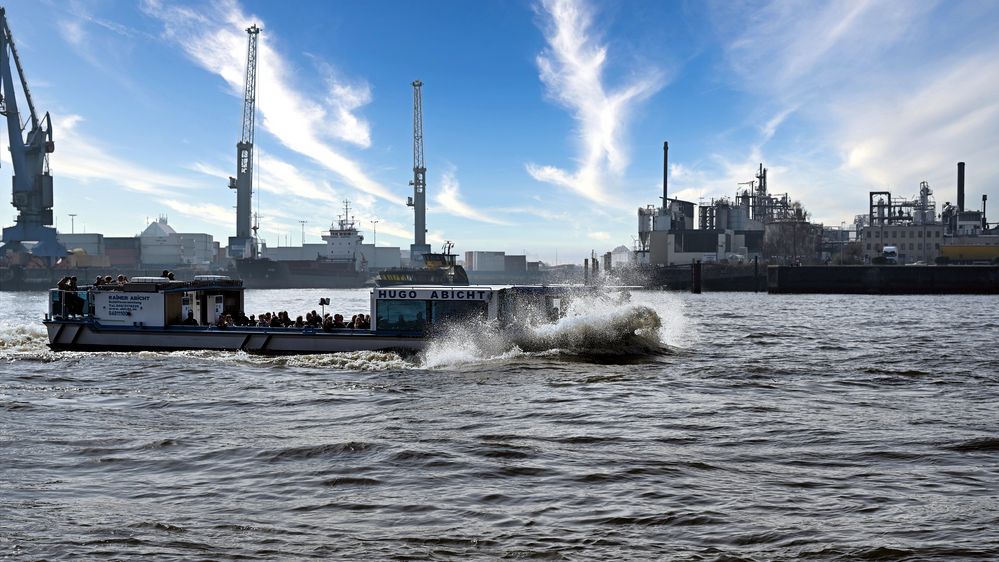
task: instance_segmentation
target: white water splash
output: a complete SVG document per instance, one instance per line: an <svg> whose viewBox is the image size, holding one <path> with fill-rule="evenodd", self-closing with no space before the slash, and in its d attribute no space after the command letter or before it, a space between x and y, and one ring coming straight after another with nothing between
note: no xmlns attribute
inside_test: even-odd
<svg viewBox="0 0 999 562"><path fill-rule="evenodd" d="M663 323L657 311L646 305L626 303L605 297L585 297L574 299L563 317L553 323L535 320L542 315L530 310L523 320L501 328L496 322L470 321L453 325L432 337L427 347L418 357L421 367L432 369L445 369L477 363L492 363L508 361L530 356L548 356L557 355L583 358L633 360L651 357L664 353L667 349L661 330Z"/></svg>
<svg viewBox="0 0 999 562"><path fill-rule="evenodd" d="M41 325L23 324L0 328L0 361L31 360L49 361L55 359L55 353L48 348L48 339L46 329Z"/></svg>

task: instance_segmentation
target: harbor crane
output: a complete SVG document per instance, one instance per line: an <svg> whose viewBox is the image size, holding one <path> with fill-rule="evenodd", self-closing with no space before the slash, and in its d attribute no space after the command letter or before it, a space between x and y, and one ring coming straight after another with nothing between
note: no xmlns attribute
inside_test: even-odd
<svg viewBox="0 0 999 562"><path fill-rule="evenodd" d="M424 254L432 251L426 243L426 170L424 159L423 137L422 100L422 83L419 79L411 83L414 89L413 100L413 168L414 178L410 183L413 187L413 196L408 198L407 205L414 208L414 242L411 247L410 260L416 264L422 264Z"/></svg>
<svg viewBox="0 0 999 562"><path fill-rule="evenodd" d="M255 24L246 29L248 36L248 47L241 137L237 145L237 177L229 177L229 188L237 191L236 220L236 235L228 239L228 256L237 259L255 257L257 253L256 235L256 225L251 230L251 210L254 140L257 48L257 38L261 30Z"/></svg>
<svg viewBox="0 0 999 562"><path fill-rule="evenodd" d="M13 172L12 204L18 211L15 225L2 230L4 245L0 250L0 257L10 252L19 255L27 254L23 241L37 241L31 252L35 256L53 259L67 255L65 247L58 241L57 232L53 226L53 183L49 168L48 155L54 152L54 145L51 121L49 112L39 119L5 13L5 8L0 7L0 105L0 112L6 119ZM22 125L15 88L11 63L15 66L29 112L28 120ZM30 125L27 135L23 136L24 129Z"/></svg>

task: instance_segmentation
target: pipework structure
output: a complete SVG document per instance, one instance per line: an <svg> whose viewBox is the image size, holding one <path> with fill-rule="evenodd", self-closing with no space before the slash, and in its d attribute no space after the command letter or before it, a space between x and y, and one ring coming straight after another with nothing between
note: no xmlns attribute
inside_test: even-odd
<svg viewBox="0 0 999 562"><path fill-rule="evenodd" d="M869 212L867 224L872 225L912 224L919 225L936 223L936 205L931 196L933 192L927 181L921 181L919 198L910 199L895 197L888 191L869 191Z"/></svg>
<svg viewBox="0 0 999 562"><path fill-rule="evenodd" d="M426 168L424 160L422 103L422 81L416 80L412 82L413 92L413 179L410 183L413 188L413 196L408 198L407 205L414 208L414 242L411 247L410 258L413 263L423 263L423 254L431 252L426 242Z"/></svg>
<svg viewBox="0 0 999 562"><path fill-rule="evenodd" d="M3 253L26 254L26 249L21 242L36 241L31 253L36 256L53 259L67 255L65 247L57 241L57 233L53 226L53 180L50 173L48 155L54 152L54 145L51 120L48 111L40 120L35 109L24 71L7 20L5 10L0 7L0 95L0 112L6 119L11 158L13 166L12 185L12 204L18 211L15 225L3 229ZM11 62L17 70L20 85L29 110L28 121L23 125L19 111ZM22 136L23 127L30 123L26 138Z"/></svg>
<svg viewBox="0 0 999 562"><path fill-rule="evenodd" d="M228 257L237 259L257 256L257 244L251 228L251 204L253 187L252 183L254 147L256 76L258 35L261 29L255 25L246 29L248 36L248 45L241 138L237 143L237 177L229 177L229 188L236 190L237 199L236 212L236 235L228 240Z"/></svg>

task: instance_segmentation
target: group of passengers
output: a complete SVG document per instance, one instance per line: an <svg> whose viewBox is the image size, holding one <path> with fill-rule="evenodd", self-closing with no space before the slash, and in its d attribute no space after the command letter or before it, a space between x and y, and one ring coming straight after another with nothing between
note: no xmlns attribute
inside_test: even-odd
<svg viewBox="0 0 999 562"><path fill-rule="evenodd" d="M123 285L129 282L128 277L122 274L118 274L116 278L109 275L102 276L98 275L93 282L93 286ZM161 276L171 281L175 281L175 277L174 273L167 270L163 270ZM72 277L73 281L77 278ZM67 280L71 278L63 278Z"/></svg>
<svg viewBox="0 0 999 562"><path fill-rule="evenodd" d="M103 276L97 276L93 284L95 286L119 285L123 285L129 282L128 278L124 274L119 274L116 279L109 275Z"/></svg>
<svg viewBox="0 0 999 562"><path fill-rule="evenodd" d="M215 325L220 328L231 327L245 327L297 328L302 329L306 328L321 329L328 332L337 329L370 329L370 315L360 314L355 314L349 322L345 322L343 315L326 313L322 316L314 310L303 316L299 315L293 321L287 311L263 313L258 317L254 315L246 316L244 312L239 312L234 315L229 313L221 315ZM190 311L188 317L182 324L198 325Z"/></svg>
<svg viewBox="0 0 999 562"><path fill-rule="evenodd" d="M260 326L294 328L304 328L308 327L316 329L320 328L326 331L345 328L354 329L370 329L370 317L363 314L354 315L349 322L345 322L343 315L327 313L323 316L313 310L303 316L299 315L293 321L287 311L273 313L269 312L260 315L256 325ZM250 316L251 326L254 317Z"/></svg>
<svg viewBox="0 0 999 562"><path fill-rule="evenodd" d="M58 282L57 287L64 297L64 309L63 313L70 316L78 316L84 314L84 310L85 300L77 294L78 289L76 276L65 276Z"/></svg>

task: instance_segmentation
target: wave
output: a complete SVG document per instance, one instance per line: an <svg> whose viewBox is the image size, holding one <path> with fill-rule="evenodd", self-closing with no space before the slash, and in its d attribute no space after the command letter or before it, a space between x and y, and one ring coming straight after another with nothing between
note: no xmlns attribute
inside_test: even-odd
<svg viewBox="0 0 999 562"><path fill-rule="evenodd" d="M45 361L51 361L55 359L55 353L48 348L48 338L46 329L42 325L24 324L0 328L0 361L28 360Z"/></svg>
<svg viewBox="0 0 999 562"><path fill-rule="evenodd" d="M576 300L565 315L554 323L536 320L537 315L527 315L523 322L515 322L501 328L496 322L466 321L449 325L432 336L427 347L418 357L418 363L425 368L445 368L477 363L507 362L529 357L555 357L563 359L597 362L628 362L646 360L669 353L670 349L664 342L662 333L663 321L655 310L645 305L616 303L606 299L594 297Z"/></svg>

